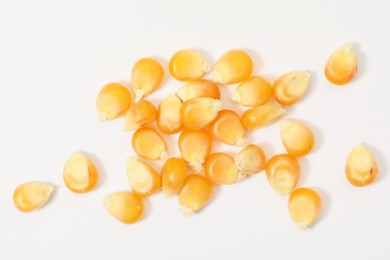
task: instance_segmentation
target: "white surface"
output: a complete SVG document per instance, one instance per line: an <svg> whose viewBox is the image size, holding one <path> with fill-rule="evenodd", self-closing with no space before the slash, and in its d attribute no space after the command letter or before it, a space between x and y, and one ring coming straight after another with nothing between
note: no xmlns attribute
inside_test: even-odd
<svg viewBox="0 0 390 260"><path fill-rule="evenodd" d="M388 113L390 109L388 79L390 18L386 1L274 1L176 1L130 1L98 3L77 1L57 3L53 1L1 1L0 6L0 109L2 116L0 142L0 259L356 259L390 259L389 239L390 229L390 185L389 181L390 125ZM170 56L176 51L184 48L194 48L202 52L213 62L228 49L241 48L250 52L256 63L255 72L272 80L278 75L293 70L307 70L312 73L312 83L305 99L289 110L285 117L300 119L308 123L315 132L317 143L313 153L301 159L302 175L299 185L316 188L322 196L324 205L318 223L310 230L302 233L290 220L287 210L287 198L281 198L270 188L263 172L237 185L216 188L214 199L202 212L187 219L180 215L176 198L167 201L161 193L146 200L146 214L139 224L127 226L112 218L101 205L101 197L113 191L129 190L125 169L126 159L133 154L130 144L130 134L122 132L123 119L103 123L98 121L95 109L95 98L101 86L111 81L129 82L129 73L134 62L144 56L156 57L166 66ZM89 194L76 195L67 190L62 181L62 167L67 158L76 150L86 151L96 159L102 176L98 188ZM350 186L344 176L344 164L351 147L362 142L369 146L377 157L380 175L374 185L361 189ZM324 63L334 49L348 42L353 42L359 56L359 71L355 81L344 87L336 87L326 81L323 74ZM43 209L30 214L22 214L15 209L12 202L13 189L20 183L31 180L41 180L56 184L57 190L51 202ZM268 156L284 151L279 138L278 123L250 134L253 142L262 145ZM183 84L167 77L162 87L148 98L156 103ZM233 107L228 98L235 86L222 87L224 107ZM167 137L172 147L176 138Z"/></svg>

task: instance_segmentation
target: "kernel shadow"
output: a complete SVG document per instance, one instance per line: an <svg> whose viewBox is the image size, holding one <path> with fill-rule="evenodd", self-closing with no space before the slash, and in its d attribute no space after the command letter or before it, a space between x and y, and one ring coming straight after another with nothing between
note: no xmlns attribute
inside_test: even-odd
<svg viewBox="0 0 390 260"><path fill-rule="evenodd" d="M143 203L143 213L141 218L140 221L141 222L147 221L153 213L152 214L153 210L152 204L149 198L144 198L142 199Z"/></svg>
<svg viewBox="0 0 390 260"><path fill-rule="evenodd" d="M311 169L310 160L305 157L300 157L295 159L299 160L298 161L300 168L300 173L299 180L297 184L297 188L298 187L306 186L306 185L308 182L309 177L311 173L310 174Z"/></svg>
<svg viewBox="0 0 390 260"><path fill-rule="evenodd" d="M320 213L318 219L314 225L326 219L330 213L332 206L332 200L330 195L327 191L322 188L320 188L315 186L313 187L309 187L311 188L318 193L321 198L321 206Z"/></svg>
<svg viewBox="0 0 390 260"><path fill-rule="evenodd" d="M373 184L375 184L375 182L381 182L385 179L387 178L388 173L388 166L385 158L383 155L382 151L378 150L377 148L372 146L368 144L363 142L363 145L367 147L372 153L377 163L378 170L378 174L377 178L374 182Z"/></svg>
<svg viewBox="0 0 390 260"><path fill-rule="evenodd" d="M353 82L360 79L366 73L367 69L367 58L365 54L362 51L361 45L358 43L353 42L352 45L356 54L358 62L358 70L356 74L354 79L351 81Z"/></svg>

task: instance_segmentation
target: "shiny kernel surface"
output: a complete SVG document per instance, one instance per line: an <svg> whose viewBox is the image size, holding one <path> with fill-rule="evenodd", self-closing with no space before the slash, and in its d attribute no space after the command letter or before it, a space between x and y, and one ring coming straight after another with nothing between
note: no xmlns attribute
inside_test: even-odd
<svg viewBox="0 0 390 260"><path fill-rule="evenodd" d="M167 143L155 129L145 126L147 127L140 128L133 134L132 141L132 146L137 155L144 159L151 160L163 160L167 158L168 152Z"/></svg>
<svg viewBox="0 0 390 260"><path fill-rule="evenodd" d="M182 102L175 94L171 94L164 98L161 102L158 108L157 117L156 123L160 131L166 134L173 134L177 133L183 129L183 124L181 121L181 113Z"/></svg>
<svg viewBox="0 0 390 260"><path fill-rule="evenodd" d="M153 104L146 100L142 100L130 107L130 109L126 112L125 117L125 123L124 130L127 131L131 131L147 125L151 123L156 119L156 115L157 113L155 108Z"/></svg>
<svg viewBox="0 0 390 260"><path fill-rule="evenodd" d="M370 150L363 145L359 144L352 149L348 156L346 163L345 171L347 179L352 185L356 186L361 187L369 185L374 182L378 174L378 167L375 159Z"/></svg>
<svg viewBox="0 0 390 260"><path fill-rule="evenodd" d="M280 133L283 144L286 150L290 155L298 157L303 156L309 153L312 149L315 143L315 138L313 133L310 128L303 123L296 120L288 119L282 121L280 128Z"/></svg>
<svg viewBox="0 0 390 260"><path fill-rule="evenodd" d="M233 184L241 180L242 178L236 165L235 164L233 157L225 153L219 152L209 156L206 161L204 166L205 172L206 177L212 182L216 184Z"/></svg>
<svg viewBox="0 0 390 260"><path fill-rule="evenodd" d="M265 168L266 164L266 156L263 150L258 146L253 144L249 144L251 145L248 145L239 152L235 157L235 163L242 174L256 174L258 173Z"/></svg>
<svg viewBox="0 0 390 260"><path fill-rule="evenodd" d="M144 197L147 197L155 193L160 189L161 185L161 178L157 171L148 164L139 160L135 158L129 158L127 165L127 176L131 187L133 192Z"/></svg>
<svg viewBox="0 0 390 260"><path fill-rule="evenodd" d="M178 194L181 190L184 184L185 180L187 176L187 166L185 162L180 158L172 157L167 160L164 165L161 172L162 185L162 189L164 194L168 198Z"/></svg>
<svg viewBox="0 0 390 260"><path fill-rule="evenodd" d="M219 88L217 84L211 81L204 79L200 79L198 80L192 81L181 87L176 93L179 98L184 102L190 99L201 97L207 97L215 99L220 99L220 92Z"/></svg>
<svg viewBox="0 0 390 260"><path fill-rule="evenodd" d="M130 192L115 192L103 198L103 205L111 215L120 221L126 224L132 224L138 222L142 215L144 207L142 199L137 195Z"/></svg>
<svg viewBox="0 0 390 260"><path fill-rule="evenodd" d="M175 53L171 58L169 64L169 69L172 76L176 79L180 81L186 81L184 82L196 80L202 78L204 74L210 72L210 64L197 52L193 50L189 49L184 49L186 50L181 50Z"/></svg>
<svg viewBox="0 0 390 260"><path fill-rule="evenodd" d="M300 71L295 71L297 72L292 72L284 74L277 78L273 85L273 95L276 101L280 104L284 106L292 106L302 98L306 93L309 86L310 74L306 72Z"/></svg>
<svg viewBox="0 0 390 260"><path fill-rule="evenodd" d="M99 119L103 121L115 119L121 116L126 113L126 112L130 107L132 103L132 97L130 91L124 86L120 84L116 83L109 83L102 88L99 93L97 97L96 106L98 113Z"/></svg>
<svg viewBox="0 0 390 260"><path fill-rule="evenodd" d="M239 83L247 79L251 76L253 69L253 62L250 56L246 52L239 50L231 50L222 55L219 59L215 65L214 74L214 81L218 83L225 84L232 84Z"/></svg>
<svg viewBox="0 0 390 260"><path fill-rule="evenodd" d="M244 146L248 143L245 137L246 132L246 128L241 121L241 119L234 111L230 110L221 110L215 120L210 124L210 132L215 139L222 142L226 144L238 146Z"/></svg>
<svg viewBox="0 0 390 260"><path fill-rule="evenodd" d="M284 114L285 110L282 108L278 106L274 105L262 105L264 106L259 106L251 108L245 111L242 116L242 122L246 128L252 130L260 128L272 123L278 119Z"/></svg>
<svg viewBox="0 0 390 260"><path fill-rule="evenodd" d="M199 97L201 98L196 98L188 100L184 102L181 108L181 120L184 126L189 129L194 130L199 130L205 127L213 121L217 117L220 110L221 110L222 104L220 100L213 99L208 97Z"/></svg>
<svg viewBox="0 0 390 260"><path fill-rule="evenodd" d="M337 49L332 53L327 62L325 66L325 75L330 82L337 85L342 85L346 84L351 81L354 77L357 71L358 67L358 63L356 55L352 45L350 43L346 45L342 46Z"/></svg>
<svg viewBox="0 0 390 260"><path fill-rule="evenodd" d="M46 205L50 198L54 190L53 186L45 183L39 182L29 182L19 185L15 190L13 196L13 201L16 208L21 211L27 213L41 208Z"/></svg>
<svg viewBox="0 0 390 260"><path fill-rule="evenodd" d="M293 191L290 196L288 202L288 208L290 216L295 223L303 230L304 230L312 226L317 219L319 215L322 204L321 199L317 192L313 190L306 188L300 188Z"/></svg>
<svg viewBox="0 0 390 260"><path fill-rule="evenodd" d="M265 78L258 76L254 76L244 81L239 85L238 85L232 95L232 99L243 106L252 107L264 105L272 98L273 93L271 85Z"/></svg>

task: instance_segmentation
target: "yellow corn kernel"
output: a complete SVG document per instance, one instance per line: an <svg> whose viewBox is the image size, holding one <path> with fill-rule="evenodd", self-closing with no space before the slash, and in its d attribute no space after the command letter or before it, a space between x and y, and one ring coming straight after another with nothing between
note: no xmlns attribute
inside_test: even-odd
<svg viewBox="0 0 390 260"><path fill-rule="evenodd" d="M213 137L218 140L224 143L231 145L240 146L244 146L248 143L245 137L246 131L245 127L241 121L241 118L234 112L230 110L223 110L219 112L217 117L210 125L210 131Z"/></svg>
<svg viewBox="0 0 390 260"><path fill-rule="evenodd" d="M38 209L44 206L49 200L55 188L51 185L40 182L28 182L23 184L22 184L17 187L14 192L13 199L15 205L17 209L23 212L30 212Z"/></svg>
<svg viewBox="0 0 390 260"><path fill-rule="evenodd" d="M153 59L147 58L142 58L135 63L132 70L131 77L131 84L135 94L135 102L137 102L143 98L143 97L148 95L156 90L160 85L162 81L164 76L164 72L163 68L159 62Z"/></svg>
<svg viewBox="0 0 390 260"><path fill-rule="evenodd" d="M346 45L342 46L337 49L332 53L327 62L325 66L325 74L328 80L334 84L339 85L343 85L351 81L354 77L358 69L357 58L352 45L350 43Z"/></svg>
<svg viewBox="0 0 390 260"><path fill-rule="evenodd" d="M242 122L247 129L251 129L251 130L260 128L273 122L280 118L284 113L285 111L284 109L278 106L272 105L261 105L263 106L259 106L251 108L245 111L242 116Z"/></svg>
<svg viewBox="0 0 390 260"><path fill-rule="evenodd" d="M179 150L183 159L188 162L191 168L196 172L201 172L203 169L203 164L205 160L209 155L211 151L212 145L212 139L210 135L204 130L192 131L194 130L184 129L180 135L178 142Z"/></svg>
<svg viewBox="0 0 390 260"><path fill-rule="evenodd" d="M253 144L250 144L244 148L234 157L235 163L242 175L250 174L254 174L258 173L265 168L266 164L266 156L263 150L259 147Z"/></svg>
<svg viewBox="0 0 390 260"><path fill-rule="evenodd" d="M209 97L215 99L220 99L220 92L219 88L217 84L211 81L204 79L200 79L188 83L179 89L176 94L183 102L187 101L187 100L199 97Z"/></svg>
<svg viewBox="0 0 390 260"><path fill-rule="evenodd" d="M132 103L132 98L131 94L128 89L120 84L116 83L109 83L102 88L99 93L97 98L96 105L99 115L99 119L103 121L117 118L126 113L126 112L130 107Z"/></svg>
<svg viewBox="0 0 390 260"><path fill-rule="evenodd" d="M186 50L181 50L175 53L171 58L169 64L169 69L172 76L176 79L180 81L191 81L196 80L202 78L204 74L210 72L210 65L198 52L188 49L184 49Z"/></svg>
<svg viewBox="0 0 390 260"><path fill-rule="evenodd" d="M158 108L156 124L157 123L158 128L164 133L167 134L173 134L177 133L183 129L183 125L181 121L180 114L181 109L182 105L182 101L174 94L169 94L166 98L162 100Z"/></svg>
<svg viewBox="0 0 390 260"><path fill-rule="evenodd" d="M169 198L179 193L184 185L185 180L187 176L187 166L183 160L178 158L173 157L168 159L164 165L161 172L162 185L162 189L165 196Z"/></svg>
<svg viewBox="0 0 390 260"><path fill-rule="evenodd" d="M126 224L132 224L138 221L141 217L143 213L143 209L144 207L142 199L137 195L130 192L116 192L102 198L103 205L111 215L120 221Z"/></svg>
<svg viewBox="0 0 390 260"><path fill-rule="evenodd" d="M251 76L253 69L253 62L250 56L246 52L239 50L232 50L225 53L217 62L215 66L214 75L214 81L218 83L225 84L233 84L241 82L247 79Z"/></svg>
<svg viewBox="0 0 390 260"><path fill-rule="evenodd" d="M296 103L303 97L307 90L309 85L310 75L309 73L301 71L295 71L297 72L292 72L284 74L277 78L273 85L273 95L276 101L280 104L286 106L290 106Z"/></svg>
<svg viewBox="0 0 390 260"><path fill-rule="evenodd" d="M258 76L254 76L239 84L235 90L232 95L232 99L236 102L244 106L252 107L259 106L266 104L272 97L272 89L271 85L265 78Z"/></svg>
<svg viewBox="0 0 390 260"><path fill-rule="evenodd" d="M181 120L185 127L192 130L199 130L205 127L215 119L221 109L222 105L221 101L207 97L201 97L197 98L191 99L183 103L181 110Z"/></svg>
<svg viewBox="0 0 390 260"><path fill-rule="evenodd" d="M280 131L282 142L287 152L291 155L297 157L303 156L310 152L314 146L315 140L314 136L311 130L305 125L303 123L296 120L286 119L281 124Z"/></svg>
<svg viewBox="0 0 390 260"><path fill-rule="evenodd" d="M268 162L266 168L266 172L267 178L272 188L276 191L282 196L289 194L295 187L299 179L300 173L300 167L298 162L295 158L288 154L280 154L272 157Z"/></svg>
<svg viewBox="0 0 390 260"><path fill-rule="evenodd" d="M130 107L125 116L125 123L124 130L127 131L135 130L139 128L147 125L153 122L156 118L156 110L153 104L146 100L142 100Z"/></svg>
<svg viewBox="0 0 390 260"><path fill-rule="evenodd" d="M212 182L216 184L233 184L237 182L243 180L244 176L240 174L239 170L235 163L234 159L229 155L225 153L219 152L209 156L206 160L205 165L205 174L208 179Z"/></svg>
<svg viewBox="0 0 390 260"><path fill-rule="evenodd" d="M288 207L290 216L295 223L303 230L307 229L315 222L318 217L321 207L321 199L317 192L307 188L300 188L293 191L290 196L288 202Z"/></svg>
<svg viewBox="0 0 390 260"><path fill-rule="evenodd" d="M167 144L165 141L157 131L150 127L142 127L135 131L132 138L132 144L133 148L137 155L144 159L151 160L165 160L168 156Z"/></svg>
<svg viewBox="0 0 390 260"><path fill-rule="evenodd" d="M160 189L161 185L161 179L159 174L151 166L146 163L141 161L136 158L129 158L127 165L127 174L130 185L132 188L133 192L143 197L147 197L155 193Z"/></svg>
<svg viewBox="0 0 390 260"><path fill-rule="evenodd" d="M63 176L64 182L68 189L69 189L73 192L78 193L85 193L90 191L96 186L98 179L98 173L96 168L93 162L86 156L80 152L76 152L71 156L65 164L63 172Z"/></svg>
<svg viewBox="0 0 390 260"><path fill-rule="evenodd" d="M182 189L179 194L179 202L181 206L181 211L184 216L189 216L205 207L210 200L212 195L213 190L213 186L211 182L206 178L199 175L194 174L188 176Z"/></svg>
<svg viewBox="0 0 390 260"><path fill-rule="evenodd" d="M360 187L366 186L372 183L376 178L378 173L378 169L377 164L375 159L369 150L364 146L360 144L353 148L349 155L347 159L345 171L346 171L346 176L348 180L352 185Z"/></svg>

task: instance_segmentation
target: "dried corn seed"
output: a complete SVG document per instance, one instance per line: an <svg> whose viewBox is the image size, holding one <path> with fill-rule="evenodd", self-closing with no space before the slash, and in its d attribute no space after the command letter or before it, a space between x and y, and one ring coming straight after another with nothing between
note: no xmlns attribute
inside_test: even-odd
<svg viewBox="0 0 390 260"><path fill-rule="evenodd" d="M90 191L96 186L98 179L98 173L96 168L93 162L86 156L80 152L76 152L71 156L65 164L63 172L63 176L64 182L68 189L69 189L73 192L78 193L85 193Z"/></svg>
<svg viewBox="0 0 390 260"><path fill-rule="evenodd" d="M127 174L130 185L134 193L138 194L144 197L147 197L157 192L160 188L161 184L161 180L160 176L150 165L135 158L129 158L127 165Z"/></svg>
<svg viewBox="0 0 390 260"><path fill-rule="evenodd" d="M259 106L266 104L271 99L272 95L272 88L270 83L265 79L259 76L254 76L239 84L235 90L232 95L232 99L236 102L244 106L252 107Z"/></svg>
<svg viewBox="0 0 390 260"><path fill-rule="evenodd" d="M162 184L162 188L164 195L168 198L178 194L181 190L184 184L185 180L187 176L187 167L184 161L178 158L173 157L168 159L164 165L161 172Z"/></svg>
<svg viewBox="0 0 390 260"><path fill-rule="evenodd" d="M144 97L155 91L160 85L162 81L164 76L164 72L163 68L159 62L153 59L147 58L142 58L135 63L132 70L131 75L131 84L135 94L136 95L135 100L136 103Z"/></svg>
<svg viewBox="0 0 390 260"><path fill-rule="evenodd" d="M130 192L117 192L107 195L109 196L104 197L102 201L104 206L113 217L126 224L132 224L138 221L141 217L143 212L143 208L144 208L142 199L137 195Z"/></svg>
<svg viewBox="0 0 390 260"><path fill-rule="evenodd" d="M167 144L158 132L152 128L147 126L137 129L133 135L132 140L132 144L133 148L137 155L144 159L153 160L165 160L168 156Z"/></svg>
<svg viewBox="0 0 390 260"><path fill-rule="evenodd" d="M265 168L266 164L266 157L264 151L259 147L253 144L249 144L251 145L248 145L244 148L234 157L235 163L239 170L242 175L250 174L254 174L258 173Z"/></svg>
<svg viewBox="0 0 390 260"><path fill-rule="evenodd" d="M244 125L247 129L251 129L251 130L259 128L269 124L275 121L283 115L285 111L284 109L278 106L272 105L261 105L263 106L259 106L251 108L245 111L242 116L242 121Z"/></svg>
<svg viewBox="0 0 390 260"><path fill-rule="evenodd" d="M234 159L229 155L225 153L218 152L209 156L206 160L204 168L205 168L205 174L208 179L212 182L216 184L232 184L242 180L245 176L241 174L235 164Z"/></svg>
<svg viewBox="0 0 390 260"><path fill-rule="evenodd" d="M311 130L305 125L303 123L296 120L286 119L281 124L280 131L282 142L286 150L290 155L298 157L303 156L310 152L314 146L315 140L314 136Z"/></svg>
<svg viewBox="0 0 390 260"><path fill-rule="evenodd" d="M288 154L280 154L272 157L268 162L266 168L266 172L267 178L272 188L276 191L282 196L289 194L295 187L299 179L300 173L300 167L298 162L295 158Z"/></svg>
<svg viewBox="0 0 390 260"><path fill-rule="evenodd" d="M206 178L200 175L192 174L194 175L189 175L186 179L185 183L179 195L179 202L181 206L181 211L184 216L188 216L200 210L205 207L210 200L212 195L213 189L212 183Z"/></svg>
<svg viewBox="0 0 390 260"><path fill-rule="evenodd" d="M357 58L352 45L348 44L343 46L342 46L335 50L329 58L326 64L325 69L325 74L328 80L333 83L337 85L342 85L347 83L351 81L354 77L357 71L358 66L357 63Z"/></svg>
<svg viewBox="0 0 390 260"><path fill-rule="evenodd" d="M285 106L291 106L297 102L303 97L307 90L309 85L310 75L309 73L300 71L295 71L297 72L292 72L284 74L277 78L273 85L273 95L277 102Z"/></svg>
<svg viewBox="0 0 390 260"><path fill-rule="evenodd" d="M251 76L253 68L253 62L250 56L246 52L239 50L232 50L225 53L217 62L215 66L214 75L214 81L218 83L225 84L233 84L241 82L247 79Z"/></svg>
<svg viewBox="0 0 390 260"><path fill-rule="evenodd" d="M352 185L360 187L366 186L372 183L376 178L378 173L378 169L376 161L371 152L364 146L360 144L353 148L349 155L347 159L345 171L346 171L346 176L348 180Z"/></svg>
<svg viewBox="0 0 390 260"><path fill-rule="evenodd" d="M125 123L124 130L127 131L135 130L139 128L147 125L153 122L156 118L156 110L153 104L146 100L142 100L130 107L125 116Z"/></svg>
<svg viewBox="0 0 390 260"><path fill-rule="evenodd" d="M321 205L321 199L317 192L307 188L300 188L293 191L290 196L288 202L288 207L290 215L293 221L303 230L307 229L315 222L318 217L320 211Z"/></svg>
<svg viewBox="0 0 390 260"><path fill-rule="evenodd" d="M117 118L122 115L126 113L126 112L130 107L132 103L132 98L131 94L128 89L120 84L116 83L109 83L102 88L99 93L97 98L96 105L99 115L99 119L103 121Z"/></svg>
<svg viewBox="0 0 390 260"><path fill-rule="evenodd" d="M202 97L198 98L194 98L183 103L181 110L181 120L185 127L192 130L199 130L205 127L215 119L221 109L222 105L221 101L214 99L206 97Z"/></svg>
<svg viewBox="0 0 390 260"><path fill-rule="evenodd" d="M183 129L183 125L181 121L180 113L182 105L182 101L174 94L169 94L166 98L162 100L158 108L156 124L157 123L158 128L164 133L167 134L173 134L177 133Z"/></svg>
<svg viewBox="0 0 390 260"><path fill-rule="evenodd" d="M17 209L23 212L30 212L38 209L44 206L49 200L55 188L51 185L40 182L28 182L23 184L22 184L17 187L14 192L13 199L15 205Z"/></svg>
<svg viewBox="0 0 390 260"><path fill-rule="evenodd" d="M175 53L170 60L169 65L169 69L172 76L176 79L180 81L191 81L196 80L202 78L204 74L210 72L210 65L198 52L188 49L184 49L186 50L181 50Z"/></svg>
<svg viewBox="0 0 390 260"><path fill-rule="evenodd" d="M219 88L217 84L211 81L204 79L201 79L190 82L189 82L178 90L176 94L183 102L187 101L187 100L199 97L209 97L215 99L220 99L220 92Z"/></svg>

